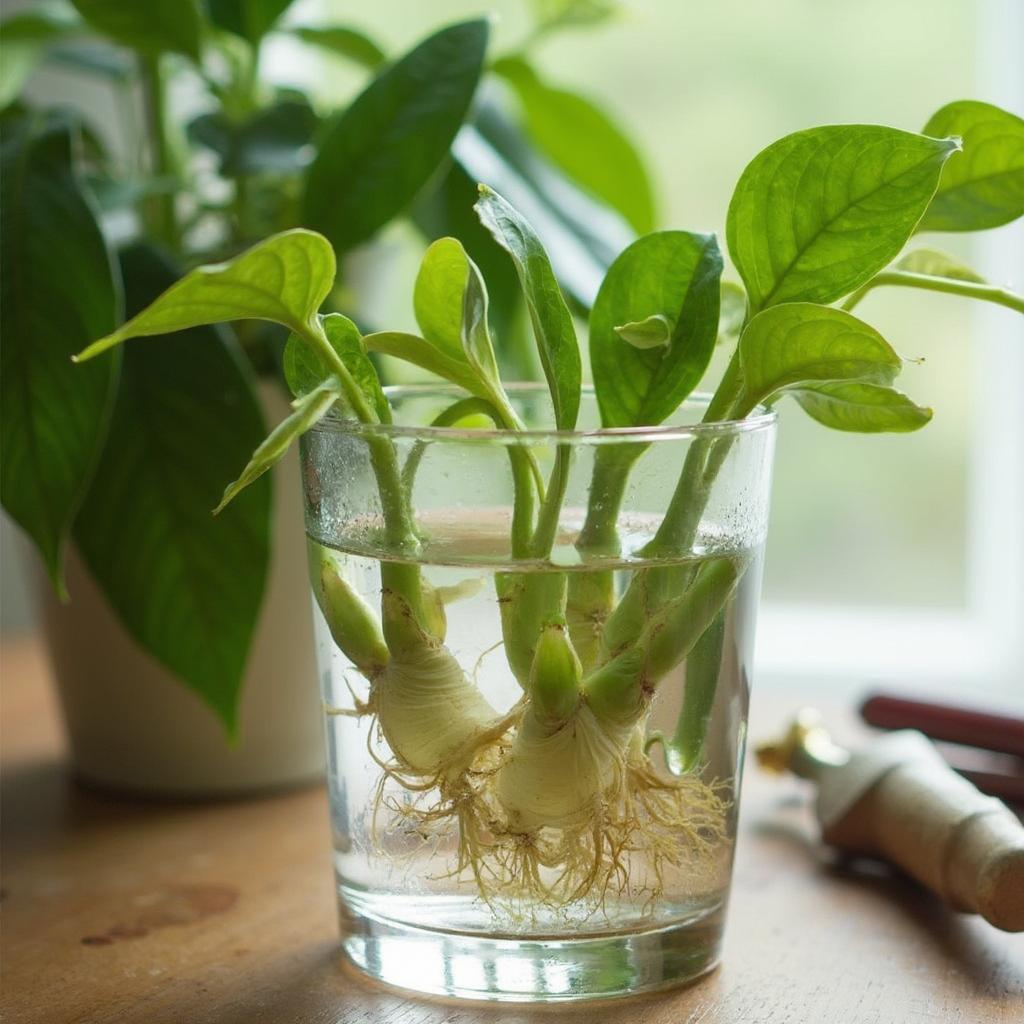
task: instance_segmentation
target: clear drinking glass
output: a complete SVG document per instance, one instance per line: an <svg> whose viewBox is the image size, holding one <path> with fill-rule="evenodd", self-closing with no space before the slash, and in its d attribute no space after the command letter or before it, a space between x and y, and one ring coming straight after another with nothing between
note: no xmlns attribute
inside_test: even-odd
<svg viewBox="0 0 1024 1024"><path fill-rule="evenodd" d="M409 990L478 999L549 1002L635 993L678 984L708 971L717 961L729 889L775 431L773 413L725 424L699 425L707 399L695 396L663 427L602 431L593 391L585 391L577 431L555 432L546 389L523 384L508 389L526 432L422 426L463 395L445 385L389 388L395 424L368 426L331 416L303 437L301 457L325 719L334 861L344 951L368 975ZM579 653L582 694L568 726L546 731L532 761L523 687L536 685L511 667L530 612L520 595L564 587L567 626L549 626L555 647L570 635ZM572 460L552 548L546 557L513 556L510 539L518 469L548 479L558 454ZM640 703L615 740L581 727L601 710L600 668L640 647L659 656L638 674ZM429 642L403 661L380 647L380 615L399 607L396 630L410 625L390 583L411 573L432 606ZM377 477L382 458L399 468L419 541L415 546L391 544ZM441 772L423 766L461 721L477 721L473 752ZM670 508L678 546L651 544ZM613 510L598 531L585 527L588 502ZM338 645L355 627L367 640L353 660ZM627 478L608 471L619 459L630 466ZM564 742L573 752L555 757L549 745ZM691 478L673 503L681 472Z"/></svg>

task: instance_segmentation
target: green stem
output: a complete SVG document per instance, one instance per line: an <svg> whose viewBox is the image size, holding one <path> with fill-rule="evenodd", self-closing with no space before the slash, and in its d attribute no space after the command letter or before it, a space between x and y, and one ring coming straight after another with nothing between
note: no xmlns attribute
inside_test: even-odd
<svg viewBox="0 0 1024 1024"><path fill-rule="evenodd" d="M151 171L154 177L162 178L167 177L177 180L179 171L170 140L166 96L159 55L139 57L148 127L151 143ZM180 247L180 234L176 214L176 190L150 197L147 206L149 213L148 218L152 232L176 252Z"/></svg>
<svg viewBox="0 0 1024 1024"><path fill-rule="evenodd" d="M508 445L508 452L512 469L514 497L511 542L512 557L517 558L528 558L533 524L533 482L529 458L521 445ZM485 415L499 427L503 422L499 410L487 400L475 397L469 397L456 402L437 416L430 424L434 427L449 427L472 415ZM411 503L415 476L428 444L422 440L416 442L408 456L402 470L402 482L407 501Z"/></svg>
<svg viewBox="0 0 1024 1024"><path fill-rule="evenodd" d="M1024 297L1002 288L985 283L946 278L900 270L892 269L882 271L849 296L842 305L842 310L851 311L869 291L878 286L892 285L915 288L973 298L1003 306L1024 314Z"/></svg>
<svg viewBox="0 0 1024 1024"><path fill-rule="evenodd" d="M591 674L583 684L586 696L594 711L601 718L625 725L638 721L649 705L657 686L665 675L685 659L726 604L740 577L743 568L727 558L719 558L704 563L685 592L648 618L636 642Z"/></svg>
<svg viewBox="0 0 1024 1024"><path fill-rule="evenodd" d="M560 512L568 484L572 455L571 445L560 443L557 447L554 469L538 515L538 522L531 546L534 557L543 558L550 554L557 532Z"/></svg>
<svg viewBox="0 0 1024 1024"><path fill-rule="evenodd" d="M730 445L730 438L697 438L690 445L680 477L661 524L653 539L642 549L645 557L659 557L682 554L692 543L716 473ZM724 421L728 419L742 392L742 382L737 348L702 419L705 424ZM715 448L725 449L718 457L714 474L707 472Z"/></svg>
<svg viewBox="0 0 1024 1024"><path fill-rule="evenodd" d="M385 526L385 534L388 545L397 550L414 550L417 545L416 533L411 513L407 504L396 452L389 438L371 435L366 438L371 460L377 480ZM330 344L318 322L302 325L296 324L292 327L314 347L323 361L339 379L347 401L360 422L367 424L377 424L377 417L342 359Z"/></svg>
<svg viewBox="0 0 1024 1024"><path fill-rule="evenodd" d="M619 543L617 523L631 467L646 448L644 444L628 445L599 445L595 451L586 518L575 545L579 550L612 554L619 553Z"/></svg>

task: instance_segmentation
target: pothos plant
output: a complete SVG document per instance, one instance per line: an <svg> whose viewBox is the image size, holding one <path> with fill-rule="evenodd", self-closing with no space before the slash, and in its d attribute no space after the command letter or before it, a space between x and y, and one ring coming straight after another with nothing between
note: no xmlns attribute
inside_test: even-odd
<svg viewBox="0 0 1024 1024"><path fill-rule="evenodd" d="M397 557L382 561L380 609L366 605L344 579L329 552L314 550L313 585L336 643L367 681L369 694L346 713L374 717L388 749L384 773L414 794L415 815L458 825L461 863L487 899L505 895L558 905L641 889L655 896L664 867L707 854L724 831L726 804L699 770L720 657L723 610L746 567L741 555L688 560L708 495L730 449L729 435L704 435L690 446L663 520L640 554L652 560L617 596L608 571L503 573L496 576L507 668L522 688L522 699L509 711L494 710L446 645L442 603L415 563L420 542L411 493L415 454L403 466L387 432L365 434L383 510L380 546ZM738 181L726 218L726 240L742 284L721 284L722 258L715 235L670 230L645 234L622 251L605 275L589 318L589 354L604 427L654 426L672 415L702 379L719 337L731 348L730 360L706 408L704 422L741 420L789 395L816 421L844 432L914 431L933 414L893 386L904 361L878 331L851 312L868 290L885 285L950 292L1024 311L1024 300L930 249L904 247L922 230L979 231L1024 214L1024 121L987 103L956 102L937 112L921 135L877 125L833 125L788 135L756 156ZM292 442L333 410L369 425L391 422L391 409L369 358L374 351L401 357L458 385L466 394L435 422L450 425L482 412L503 431L520 428L499 376L488 325L485 277L458 240L444 237L428 248L412 297L421 333L361 332L349 318L319 312L334 283L335 255L324 236L301 230L276 235L228 263L196 269L123 326L90 345L79 357L86 361L130 339L238 319L269 319L292 332L283 359L295 409L264 441L220 501L223 510L282 456ZM481 184L475 209L482 226L513 260L559 430L573 430L581 402L581 361L574 325L546 251L530 223L496 191ZM562 444L545 480L523 447L496 447L495 458L511 458L515 490L510 542L514 559L546 560L554 542L572 452ZM620 502L638 446L597 449L585 523L574 540L582 555L615 553ZM657 686L683 659L690 659L684 703L673 737L646 736L646 723ZM671 779L653 770L651 747L660 739ZM630 873L636 855L650 865L640 878Z"/></svg>
<svg viewBox="0 0 1024 1024"><path fill-rule="evenodd" d="M229 258L270 233L302 225L320 231L340 261L395 220L411 222L426 242L455 233L486 272L492 293L488 316L500 364L521 378L535 373L514 268L470 214L477 178L484 176L530 208L552 252L557 274L579 308L587 308L612 257L637 233L651 230L655 216L649 176L627 136L590 100L544 81L531 64L533 48L553 33L599 23L615 13L611 0L532 0L533 24L521 46L490 61L486 19L449 25L401 55L389 56L368 34L348 24L298 24L286 17L291 0L51 0L0 23L4 52L0 73L2 120L2 497L4 508L36 544L57 590L64 596L64 552L70 536L110 604L137 641L190 685L232 729L241 681L270 559L271 479L262 480L216 522L205 514L223 479L265 433L256 387L260 377L280 382L285 333L275 324L196 325L174 342L149 345L74 373L68 356L150 301L198 262ZM284 38L316 55L364 69L370 80L349 105L338 111L296 89L269 85L260 70L266 43ZM112 90L119 119L99 127L69 109L36 109L22 91L41 61L97 77ZM358 300L334 274L320 301L362 320ZM183 125L174 97L183 90L199 97L197 115Z"/></svg>

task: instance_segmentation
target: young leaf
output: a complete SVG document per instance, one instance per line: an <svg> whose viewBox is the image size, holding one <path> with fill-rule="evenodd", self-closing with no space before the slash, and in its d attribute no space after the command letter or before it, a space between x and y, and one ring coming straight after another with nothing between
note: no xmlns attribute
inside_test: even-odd
<svg viewBox="0 0 1024 1024"><path fill-rule="evenodd" d="M0 35L3 41L3 59L0 63L0 110L17 98L24 83L48 49L54 42L81 30L81 21L64 7L38 4L30 10L23 11L4 19L0 26Z"/></svg>
<svg viewBox="0 0 1024 1024"><path fill-rule="evenodd" d="M335 271L335 258L329 243L321 236L307 230L295 229L272 236L229 261L218 265L199 267L187 274L123 326L87 347L75 358L87 360L128 339L172 332L199 325L242 319L262 319L279 323L297 332L307 327L333 286Z"/></svg>
<svg viewBox="0 0 1024 1024"><path fill-rule="evenodd" d="M88 485L105 438L117 381L118 363L114 359L82 369L73 366L69 356L91 338L110 330L119 317L119 286L97 221L72 172L70 127L61 120L39 125L32 117L5 124L0 156L0 262L4 268L0 280L0 434L3 456L0 466L0 493L5 509L35 542L58 591L63 593L63 550L71 522Z"/></svg>
<svg viewBox="0 0 1024 1024"><path fill-rule="evenodd" d="M935 114L924 128L924 134L932 136L957 136L963 140L963 151L952 157L944 169L937 191L920 225L919 230L944 231L970 231L997 227L1024 215L1024 119L993 105L977 101L957 101L944 107Z"/></svg>
<svg viewBox="0 0 1024 1024"><path fill-rule="evenodd" d="M975 271L951 256L938 250L928 249L916 249L905 254L893 264L893 269L935 277L979 283L985 283L985 279Z"/></svg>
<svg viewBox="0 0 1024 1024"><path fill-rule="evenodd" d="M339 355L380 422L391 423L391 412L376 372L366 353L362 338L356 325L349 318L337 313L332 313L320 318L324 334L333 349ZM330 374L330 370L304 340L291 334L285 347L283 363L286 380L293 394L300 398L317 388Z"/></svg>
<svg viewBox="0 0 1024 1024"><path fill-rule="evenodd" d="M654 199L647 171L633 144L609 116L591 101L572 92L552 87L541 80L531 65L520 57L506 57L493 63L492 69L512 86L522 106L527 133L536 146L574 181L621 213L637 232L642 234L653 230L655 220Z"/></svg>
<svg viewBox="0 0 1024 1024"><path fill-rule="evenodd" d="M452 236L459 239L487 282L489 300L488 313L500 363L510 379L523 380L533 379L539 368L525 331L515 329L521 302L519 285L512 261L479 222L472 209L477 196L476 183L457 162L453 161L439 180L418 199L413 211L413 220L429 241Z"/></svg>
<svg viewBox="0 0 1024 1024"><path fill-rule="evenodd" d="M806 413L821 424L838 430L864 433L883 432L907 432L919 429L932 419L932 410L917 405L904 394L893 388L863 381L831 381L814 384L807 384L788 389Z"/></svg>
<svg viewBox="0 0 1024 1024"><path fill-rule="evenodd" d="M74 526L74 539L92 574L126 628L143 648L171 669L217 713L229 731L233 730L239 689L255 624L259 614L270 553L271 486L268 478L249 490L218 520L209 514L224 484L266 434L249 369L229 333L220 328L196 327L174 337L127 348L110 433L92 485ZM150 248L139 244L121 254L129 311L138 310L178 276L178 271ZM78 367L73 371L82 376L92 367Z"/></svg>
<svg viewBox="0 0 1024 1024"><path fill-rule="evenodd" d="M414 290L414 308L417 320L425 339L436 346L445 357L466 364L476 380L471 392L496 404L501 412L511 409L501 385L487 321L487 292L478 268L471 261L461 243L453 238L441 238L429 247L423 259Z"/></svg>
<svg viewBox="0 0 1024 1024"><path fill-rule="evenodd" d="M635 348L642 350L664 348L668 346L671 340L675 324L662 314L653 314L642 321L632 322L614 328L617 335Z"/></svg>
<svg viewBox="0 0 1024 1024"><path fill-rule="evenodd" d="M142 2L126 2L122 0L72 0L73 5L91 26L115 42L146 53L155 54L168 51L181 53L199 64L201 53L201 18L197 0L146 0Z"/></svg>
<svg viewBox="0 0 1024 1024"><path fill-rule="evenodd" d="M829 303L860 286L895 257L915 229L935 191L944 163L959 146L955 139L938 140L878 125L835 125L793 133L764 149L747 167L737 184L727 215L728 249L745 284L752 314L778 303L807 301Z"/></svg>
<svg viewBox="0 0 1024 1024"><path fill-rule="evenodd" d="M463 305L469 272L469 259L460 242L453 238L441 238L431 244L424 255L414 286L413 303L416 319L424 338L450 357L459 360L465 359L462 340Z"/></svg>
<svg viewBox="0 0 1024 1024"><path fill-rule="evenodd" d="M294 402L294 411L274 429L256 449L239 477L227 486L219 503L214 510L215 515L220 513L241 491L249 486L282 459L294 441L322 419L342 395L342 387L336 377L329 377L318 385L315 389Z"/></svg>
<svg viewBox="0 0 1024 1024"><path fill-rule="evenodd" d="M668 230L647 235L633 243L612 264L598 294L590 319L590 357L603 425L610 427L658 424L672 413L700 381L713 351L718 323L722 261L715 236ZM644 322L650 317L660 317L672 327L668 346L641 350L621 337L621 325Z"/></svg>
<svg viewBox="0 0 1024 1024"><path fill-rule="evenodd" d="M547 255L532 228L512 206L486 185L479 185L480 197L475 207L482 223L513 259L523 289L541 360L553 403L556 425L560 429L573 429L579 410L582 371L579 351L571 316L556 280Z"/></svg>
<svg viewBox="0 0 1024 1024"><path fill-rule="evenodd" d="M436 33L381 73L322 134L317 155L307 173L304 198L304 221L326 234L339 253L369 238L385 223L408 206L446 154L466 114L482 69L489 28L486 19L456 24Z"/></svg>
<svg viewBox="0 0 1024 1024"><path fill-rule="evenodd" d="M747 325L740 338L739 349L743 395L739 403L743 415L781 391L797 386L835 381L858 381L889 385L902 367L902 360L876 330L847 312L810 303L793 303L773 307L758 314Z"/></svg>
<svg viewBox="0 0 1024 1024"><path fill-rule="evenodd" d="M305 42L358 63L369 69L375 69L385 62L386 56L383 50L369 37L360 31L346 26L335 25L333 26L288 26L286 31Z"/></svg>
<svg viewBox="0 0 1024 1024"><path fill-rule="evenodd" d="M217 27L233 33L245 39L251 44L256 45L268 33L292 2L292 0L207 0L210 18Z"/></svg>

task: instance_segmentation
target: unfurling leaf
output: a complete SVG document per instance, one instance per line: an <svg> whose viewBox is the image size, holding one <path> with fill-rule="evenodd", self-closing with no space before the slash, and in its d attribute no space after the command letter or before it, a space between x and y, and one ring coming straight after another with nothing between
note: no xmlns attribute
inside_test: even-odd
<svg viewBox="0 0 1024 1024"><path fill-rule="evenodd" d="M293 412L275 428L256 449L240 476L227 487L220 502L214 510L215 514L221 512L237 495L271 468L284 457L293 442L323 418L343 393L341 383L333 376L322 382L317 388L295 401Z"/></svg>
<svg viewBox="0 0 1024 1024"><path fill-rule="evenodd" d="M327 126L306 177L304 201L304 222L325 234L340 253L369 238L391 218L408 207L445 156L468 111L482 68L490 28L486 19L452 25L436 33L378 75L342 115Z"/></svg>
<svg viewBox="0 0 1024 1024"><path fill-rule="evenodd" d="M740 338L739 350L743 396L739 404L744 416L758 404L789 388L832 381L859 381L883 385L891 384L902 365L902 360L876 330L845 311L808 303L792 303L770 308L757 315L747 325Z"/></svg>
<svg viewBox="0 0 1024 1024"><path fill-rule="evenodd" d="M919 230L940 231L969 231L997 227L1024 215L1024 119L991 104L975 101L957 101L944 107L935 114L924 128L924 134L932 136L955 136L962 139L963 151L953 156L945 166L936 192L920 225Z"/></svg>
<svg viewBox="0 0 1024 1024"><path fill-rule="evenodd" d="M737 184L727 215L728 248L746 287L751 314L778 303L805 302L830 303L859 287L895 258L920 221L937 187L944 163L960 147L955 139L934 139L882 126L837 124L794 133L765 148L747 167Z"/></svg>
<svg viewBox="0 0 1024 1024"><path fill-rule="evenodd" d="M560 290L547 255L531 226L507 201L485 185L479 185L480 197L475 208L481 221L497 241L512 257L523 289L541 361L553 403L556 425L560 429L573 429L579 410L582 368L571 315Z"/></svg>
<svg viewBox="0 0 1024 1024"><path fill-rule="evenodd" d="M674 323L662 314L653 314L643 320L621 325L614 328L616 334L625 341L636 349L643 350L666 348L670 343L674 328Z"/></svg>
<svg viewBox="0 0 1024 1024"><path fill-rule="evenodd" d="M128 339L174 332L195 326L241 319L261 319L279 323L298 333L307 328L333 286L335 271L335 258L329 243L320 235L300 228L272 236L226 263L196 268L168 289L144 310L121 327L90 345L75 358L82 362Z"/></svg>
<svg viewBox="0 0 1024 1024"><path fill-rule="evenodd" d="M658 424L673 412L694 388L704 373L714 348L719 312L721 257L715 236L668 230L645 236L626 248L610 268L598 294L590 320L590 359L604 426L611 427ZM673 326L668 348L641 349L623 339L619 325L643 323L654 313Z"/></svg>
<svg viewBox="0 0 1024 1024"><path fill-rule="evenodd" d="M932 410L918 405L901 392L893 388L863 381L830 381L793 387L790 391L807 414L820 423L837 430L866 433L883 432L907 432L919 429L932 419Z"/></svg>

